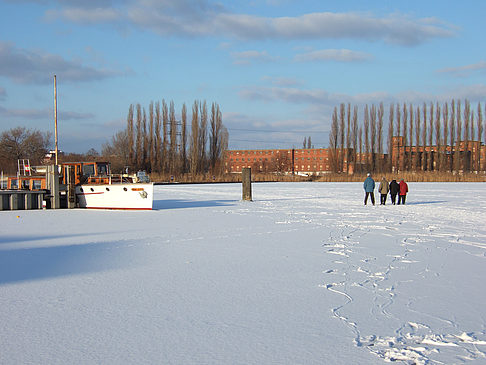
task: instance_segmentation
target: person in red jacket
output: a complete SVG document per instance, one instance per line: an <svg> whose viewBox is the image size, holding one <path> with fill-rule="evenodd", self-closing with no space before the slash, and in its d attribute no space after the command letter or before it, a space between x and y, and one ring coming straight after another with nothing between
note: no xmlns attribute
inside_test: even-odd
<svg viewBox="0 0 486 365"><path fill-rule="evenodd" d="M406 196L408 192L408 185L402 178L399 184L399 194L398 205L403 204L405 204Z"/></svg>

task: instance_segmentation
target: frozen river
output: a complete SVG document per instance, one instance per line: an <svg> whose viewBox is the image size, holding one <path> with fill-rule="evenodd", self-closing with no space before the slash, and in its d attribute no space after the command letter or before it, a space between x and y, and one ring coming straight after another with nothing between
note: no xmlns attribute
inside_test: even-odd
<svg viewBox="0 0 486 365"><path fill-rule="evenodd" d="M253 183L253 202L241 202L241 184L155 186L154 211L138 212L69 210L0 212L0 364L379 364L389 361L422 364L486 364L486 183L409 183L410 192L405 206L364 206L362 183Z"/></svg>

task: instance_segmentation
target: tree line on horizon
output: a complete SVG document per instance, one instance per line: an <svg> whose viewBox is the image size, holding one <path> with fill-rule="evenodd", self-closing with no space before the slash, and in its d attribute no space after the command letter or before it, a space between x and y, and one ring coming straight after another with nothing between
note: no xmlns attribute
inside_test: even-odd
<svg viewBox="0 0 486 365"><path fill-rule="evenodd" d="M139 104L131 104L128 109L126 129L115 134L109 142L102 146L102 155L109 157L114 171L128 167L132 170L144 170L150 173L157 173L174 176L189 173L193 176L206 173L218 175L223 172L223 164L224 152L227 148L229 135L222 121L222 113L220 107L217 103L212 103L210 109L205 101L195 101L192 105L192 114L188 116L188 112L185 102L182 106L179 120L176 116L174 101L168 103L164 99L160 102L150 102L148 110Z"/></svg>
<svg viewBox="0 0 486 365"><path fill-rule="evenodd" d="M394 166L401 171L438 171L442 172L475 171L480 170L480 148L473 148L473 141L482 144L483 133L486 141L486 130L481 103L477 103L477 108L472 110L470 101L453 100L449 103L425 103L418 105L404 103L389 104L388 121L385 121L385 108L382 102L378 105L365 105L361 121L358 121L358 107L343 103L333 109L329 139L330 167L333 172L350 171L349 166L355 172L392 172ZM394 138L398 137L399 149L392 153Z"/></svg>

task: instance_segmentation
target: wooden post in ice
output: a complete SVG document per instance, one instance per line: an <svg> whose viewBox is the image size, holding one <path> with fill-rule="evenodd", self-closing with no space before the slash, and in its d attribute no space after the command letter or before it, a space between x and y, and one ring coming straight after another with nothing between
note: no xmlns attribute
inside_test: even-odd
<svg viewBox="0 0 486 365"><path fill-rule="evenodd" d="M47 186L49 190L50 196L50 209L59 209L60 207L59 181L59 171L57 165L49 165L47 168Z"/></svg>
<svg viewBox="0 0 486 365"><path fill-rule="evenodd" d="M75 195L75 180L74 171L75 167L73 166L66 166L65 169L67 188L67 208L70 209L75 208L76 203L75 200L76 196Z"/></svg>
<svg viewBox="0 0 486 365"><path fill-rule="evenodd" d="M251 168L243 168L242 171L242 198L243 200L252 201L251 177Z"/></svg>

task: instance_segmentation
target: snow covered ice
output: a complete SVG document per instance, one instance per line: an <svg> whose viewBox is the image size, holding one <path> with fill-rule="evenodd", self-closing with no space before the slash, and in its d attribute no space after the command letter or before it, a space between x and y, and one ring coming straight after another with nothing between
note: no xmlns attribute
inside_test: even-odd
<svg viewBox="0 0 486 365"><path fill-rule="evenodd" d="M486 245L485 210L486 183L411 183L406 206L364 206L362 183L253 183L253 202L241 201L241 184L156 186L153 212L67 210L0 212L0 364L379 364L391 361L408 364L486 364Z"/></svg>

